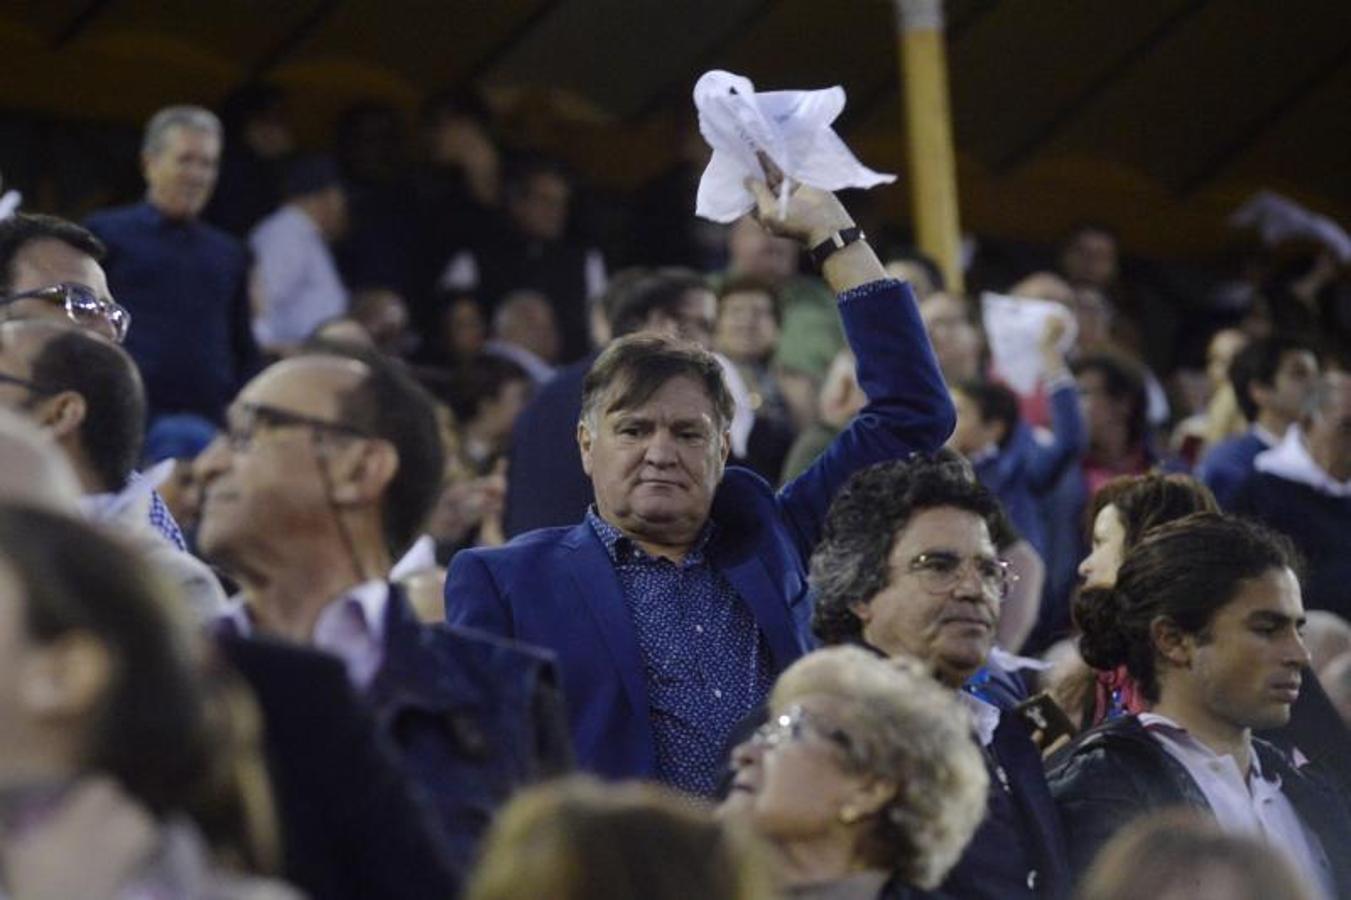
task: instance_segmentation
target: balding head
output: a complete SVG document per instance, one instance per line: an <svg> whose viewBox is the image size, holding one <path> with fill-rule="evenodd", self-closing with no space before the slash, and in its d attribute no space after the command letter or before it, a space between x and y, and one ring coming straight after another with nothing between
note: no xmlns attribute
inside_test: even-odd
<svg viewBox="0 0 1351 900"><path fill-rule="evenodd" d="M5 461L0 467L0 503L8 505L26 505L72 514L78 511L77 500L81 493L79 483L59 447L32 423L7 410L0 409L0 458Z"/></svg>

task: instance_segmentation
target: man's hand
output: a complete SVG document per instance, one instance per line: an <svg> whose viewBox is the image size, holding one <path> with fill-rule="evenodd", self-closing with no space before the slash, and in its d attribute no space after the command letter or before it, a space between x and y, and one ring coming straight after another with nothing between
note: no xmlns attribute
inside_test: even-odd
<svg viewBox="0 0 1351 900"><path fill-rule="evenodd" d="M836 197L831 193L808 186L789 182L789 191L784 218L779 218L779 192L784 181L784 175L770 159L761 152L760 157L766 176L764 181L748 178L745 185L756 198L757 208L752 214L762 226L771 233L794 239L810 248L824 241L833 233L854 226L854 221Z"/></svg>
<svg viewBox="0 0 1351 900"><path fill-rule="evenodd" d="M152 816L108 778L92 778L77 785L45 823L0 847L0 865L14 900L110 900L154 850L158 836Z"/></svg>
<svg viewBox="0 0 1351 900"><path fill-rule="evenodd" d="M1038 349L1043 363L1043 377L1048 379L1068 373L1068 369L1064 355L1060 349L1059 344L1068 327L1066 318L1055 314L1047 319L1039 340Z"/></svg>

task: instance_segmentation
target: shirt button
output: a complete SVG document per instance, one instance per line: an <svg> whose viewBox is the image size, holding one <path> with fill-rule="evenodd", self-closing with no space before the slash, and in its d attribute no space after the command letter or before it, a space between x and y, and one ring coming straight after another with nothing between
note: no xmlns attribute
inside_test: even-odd
<svg viewBox="0 0 1351 900"><path fill-rule="evenodd" d="M701 634L704 632L703 625L696 625L695 628L696 633Z"/></svg>
<svg viewBox="0 0 1351 900"><path fill-rule="evenodd" d="M1038 871L1034 869L1029 871L1027 878L1027 886L1029 890L1035 890L1038 878Z"/></svg>
<svg viewBox="0 0 1351 900"><path fill-rule="evenodd" d="M722 695L722 691L719 689L714 689L713 692L714 697L721 700Z"/></svg>

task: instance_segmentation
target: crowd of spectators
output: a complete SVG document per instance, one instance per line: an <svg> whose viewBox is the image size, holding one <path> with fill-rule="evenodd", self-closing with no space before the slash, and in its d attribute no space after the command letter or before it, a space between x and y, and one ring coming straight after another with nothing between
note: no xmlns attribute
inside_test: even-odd
<svg viewBox="0 0 1351 900"><path fill-rule="evenodd" d="M972 261L964 294L883 222L857 223L838 196L785 179L766 159L751 214L720 231L693 219L687 177L663 178L635 201L634 232L620 244L593 239L574 215L587 187L555 159L498 146L489 110L465 96L436 95L424 107L420 158L406 158L397 114L377 105L347 111L329 153L298 153L281 91L260 85L220 110L171 105L147 121L141 146L144 198L76 222L28 209L0 222L0 897L394 897L1029 898L1351 897L1351 328L1351 272L1320 245L1251 247L1241 264L1181 293L1158 268L1126 261L1109 226L1077 226L1044 266Z"/></svg>

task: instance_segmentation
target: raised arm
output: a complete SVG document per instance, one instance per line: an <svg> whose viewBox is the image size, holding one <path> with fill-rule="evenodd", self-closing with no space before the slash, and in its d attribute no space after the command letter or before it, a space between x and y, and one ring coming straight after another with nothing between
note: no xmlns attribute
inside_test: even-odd
<svg viewBox="0 0 1351 900"><path fill-rule="evenodd" d="M821 266L824 277L837 294L846 337L857 360L858 382L869 401L808 470L784 487L779 496L781 514L792 529L800 553L805 559L816 546L826 511L837 490L854 472L869 465L938 449L952 432L956 415L908 285L889 279L867 242L859 240L829 255ZM790 193L784 217L778 217L778 199L771 183L749 182L758 202L757 218L769 231L794 238L808 248L817 247L839 232L855 226L851 217L833 194L799 185Z"/></svg>

